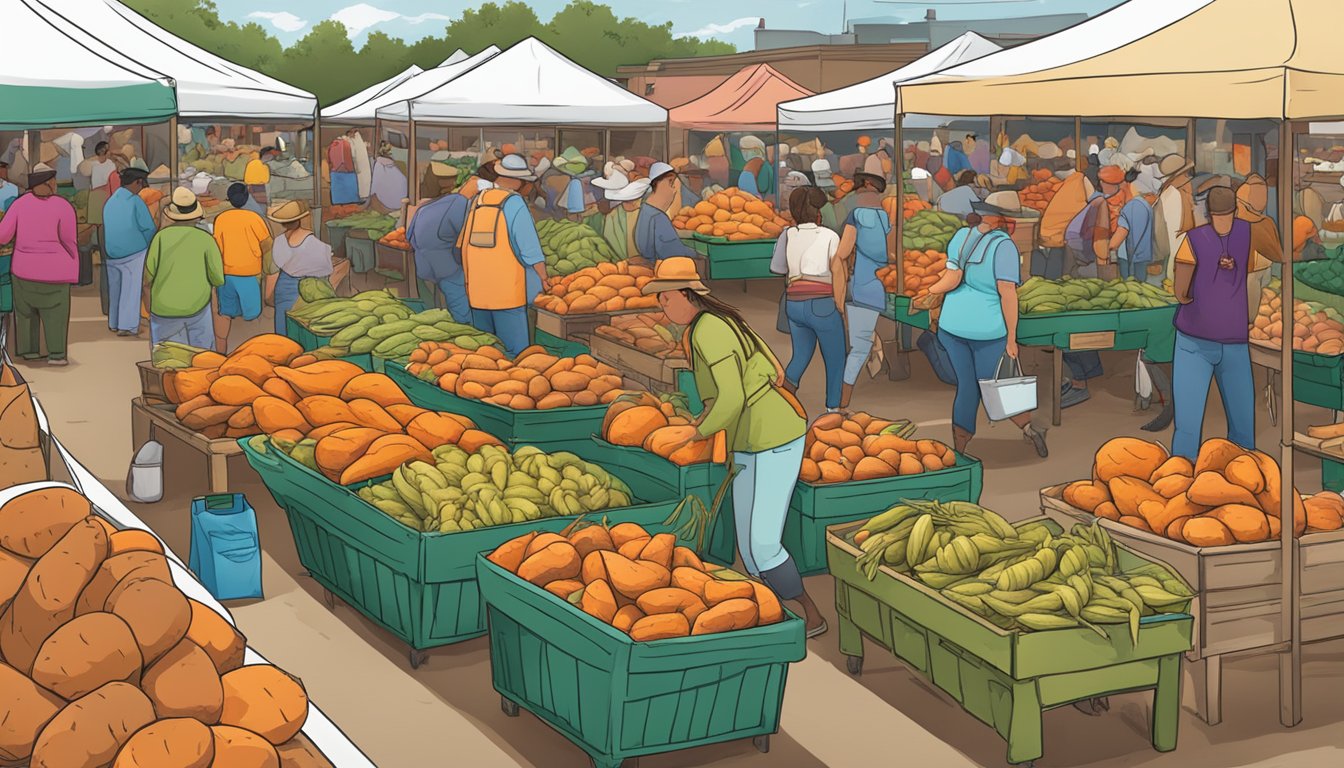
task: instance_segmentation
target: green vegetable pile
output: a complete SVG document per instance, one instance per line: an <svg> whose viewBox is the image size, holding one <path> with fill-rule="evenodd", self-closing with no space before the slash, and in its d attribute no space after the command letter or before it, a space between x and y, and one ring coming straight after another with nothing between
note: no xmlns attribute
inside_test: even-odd
<svg viewBox="0 0 1344 768"><path fill-rule="evenodd" d="M931 250L947 253L948 244L957 231L965 225L961 218L934 210L922 210L904 222L903 235L903 249L908 250Z"/></svg>
<svg viewBox="0 0 1344 768"><path fill-rule="evenodd" d="M388 234L396 228L396 219L392 216L369 211L361 211L345 218L337 219L327 222L327 226L356 230L368 230L369 239L377 240Z"/></svg>
<svg viewBox="0 0 1344 768"><path fill-rule="evenodd" d="M545 257L548 274L554 276L566 276L582 269L592 267L601 262L613 262L618 260L615 253L605 239L585 223L547 219L538 223L537 230Z"/></svg>
<svg viewBox="0 0 1344 768"><path fill-rule="evenodd" d="M1045 314L1076 311L1142 309L1168 306L1175 303L1175 298L1158 287L1136 280L1104 280L1093 278L1071 278L1066 276L1058 282L1038 277L1030 278L1018 291L1020 314Z"/></svg>

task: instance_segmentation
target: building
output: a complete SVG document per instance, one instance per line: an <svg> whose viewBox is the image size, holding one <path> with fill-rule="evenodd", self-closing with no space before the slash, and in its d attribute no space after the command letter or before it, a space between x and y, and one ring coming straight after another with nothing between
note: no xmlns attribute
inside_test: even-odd
<svg viewBox="0 0 1344 768"><path fill-rule="evenodd" d="M811 31L770 29L762 23L755 31L755 47L757 51L817 44L843 45L922 44L931 50L941 46L969 31L973 31L991 41L1004 47L1018 44L1065 29L1087 19L1088 15L1084 13L1043 15L1026 17L964 20L940 20L931 8L923 21L907 22L888 17L849 19L844 34L830 35Z"/></svg>

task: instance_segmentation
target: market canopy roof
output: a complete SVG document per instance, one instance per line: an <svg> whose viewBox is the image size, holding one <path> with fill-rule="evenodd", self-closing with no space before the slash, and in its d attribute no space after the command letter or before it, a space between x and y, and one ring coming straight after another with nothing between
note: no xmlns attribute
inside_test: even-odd
<svg viewBox="0 0 1344 768"><path fill-rule="evenodd" d="M22 0L44 15L74 41L89 48L98 41L133 58L144 67L176 82L178 114L183 118L231 117L271 121L311 121L317 107L316 97L309 93L233 63L174 36L115 0ZM44 51L33 63L45 67L53 57Z"/></svg>
<svg viewBox="0 0 1344 768"><path fill-rule="evenodd" d="M383 103L377 98L424 71L420 66L413 65L402 72L388 79L370 86L343 100L321 110L321 116L324 121L345 122L371 121L375 119L377 107Z"/></svg>
<svg viewBox="0 0 1344 768"><path fill-rule="evenodd" d="M1001 47L973 32L967 33L901 68L869 80L809 97L778 104L778 123L780 130L821 132L847 130L894 131L895 95L894 84L925 76L1000 51Z"/></svg>
<svg viewBox="0 0 1344 768"><path fill-rule="evenodd" d="M97 40L85 41L66 34L59 18L54 18L43 6L30 0L5 0L3 19L5 44L0 46L0 130L162 121L174 115L177 105L171 81Z"/></svg>
<svg viewBox="0 0 1344 768"><path fill-rule="evenodd" d="M425 71L390 90L378 98L374 107L377 119L401 122L408 121L408 102L421 97L441 87L499 54L500 50L497 46L491 45L473 56L467 56L460 50L438 67Z"/></svg>
<svg viewBox="0 0 1344 768"><path fill-rule="evenodd" d="M667 110L584 68L534 38L526 38L487 62L410 102L409 113L417 122L433 122L460 125L546 125L661 126L666 124ZM380 119L407 120L408 109L399 107L399 114L388 107L378 111Z"/></svg>
<svg viewBox="0 0 1344 768"><path fill-rule="evenodd" d="M902 113L1108 117L1116 115L1244 119L1303 119L1344 116L1344 61L1338 54L1340 0L1132 0L1055 34L898 86Z"/></svg>
<svg viewBox="0 0 1344 768"><path fill-rule="evenodd" d="M773 129L776 122L776 111L780 103L811 96L812 92L794 82L767 64L757 64L742 69L705 95L669 111L668 118L673 125L692 130L717 131L738 131L765 128Z"/></svg>

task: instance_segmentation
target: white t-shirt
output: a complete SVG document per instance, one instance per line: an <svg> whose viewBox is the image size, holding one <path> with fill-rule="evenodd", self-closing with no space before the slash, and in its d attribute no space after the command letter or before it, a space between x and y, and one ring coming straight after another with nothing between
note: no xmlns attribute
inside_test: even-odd
<svg viewBox="0 0 1344 768"><path fill-rule="evenodd" d="M784 247L777 247L772 263L772 271L786 275L789 283L802 279L814 282L832 283L830 265L838 249L840 238L835 232L813 223L806 223L795 227L790 227L779 241Z"/></svg>
<svg viewBox="0 0 1344 768"><path fill-rule="evenodd" d="M111 159L107 160L99 161L95 159L92 163L90 169L90 185L92 189L97 189L107 186L111 173L116 170L116 165Z"/></svg>

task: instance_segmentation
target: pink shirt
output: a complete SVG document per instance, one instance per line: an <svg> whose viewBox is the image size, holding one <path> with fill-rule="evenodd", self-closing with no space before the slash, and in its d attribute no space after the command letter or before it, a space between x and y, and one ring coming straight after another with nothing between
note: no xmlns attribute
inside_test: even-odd
<svg viewBox="0 0 1344 768"><path fill-rule="evenodd" d="M79 257L77 239L76 213L70 202L56 194L42 199L29 192L16 199L0 221L0 243L14 243L12 273L15 277L34 282L58 284L64 283L73 284L79 281Z"/></svg>

